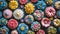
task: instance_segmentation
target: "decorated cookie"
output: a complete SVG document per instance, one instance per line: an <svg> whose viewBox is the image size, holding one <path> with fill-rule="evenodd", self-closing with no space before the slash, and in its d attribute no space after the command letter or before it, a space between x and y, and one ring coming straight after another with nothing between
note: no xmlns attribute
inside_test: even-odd
<svg viewBox="0 0 60 34"><path fill-rule="evenodd" d="M0 25L5 26L6 25L8 21L4 18L1 18L0 21Z"/></svg>
<svg viewBox="0 0 60 34"><path fill-rule="evenodd" d="M8 24L7 24L10 29L14 29L18 26L18 22L14 19L10 19L8 22Z"/></svg>
<svg viewBox="0 0 60 34"><path fill-rule="evenodd" d="M27 14L29 14L33 13L35 9L34 10L34 5L31 3L27 3L25 6L25 10Z"/></svg>
<svg viewBox="0 0 60 34"><path fill-rule="evenodd" d="M30 29L27 34L35 34L35 32L31 31Z"/></svg>
<svg viewBox="0 0 60 34"><path fill-rule="evenodd" d="M39 30L41 26L39 22L36 21L31 24L31 29L34 31L38 31Z"/></svg>
<svg viewBox="0 0 60 34"><path fill-rule="evenodd" d="M48 28L48 34L56 34L57 31L55 27L51 26Z"/></svg>
<svg viewBox="0 0 60 34"><path fill-rule="evenodd" d="M33 16L32 15L28 15L25 17L25 21L27 24L31 24L34 20Z"/></svg>
<svg viewBox="0 0 60 34"><path fill-rule="evenodd" d="M11 34L18 34L17 30L13 30L12 32L11 30Z"/></svg>
<svg viewBox="0 0 60 34"><path fill-rule="evenodd" d="M20 34L26 34L27 33L29 28L28 27L26 24L22 23L20 23L17 29L19 33Z"/></svg>
<svg viewBox="0 0 60 34"><path fill-rule="evenodd" d="M60 1L56 1L58 2L55 2L55 7L56 9L60 9Z"/></svg>
<svg viewBox="0 0 60 34"><path fill-rule="evenodd" d="M35 3L36 2L39 0L31 0L31 2Z"/></svg>
<svg viewBox="0 0 60 34"><path fill-rule="evenodd" d="M16 9L13 13L14 18L18 20L23 18L24 14L23 10L19 9Z"/></svg>
<svg viewBox="0 0 60 34"><path fill-rule="evenodd" d="M7 2L4 0L0 0L0 10L5 9L7 6Z"/></svg>
<svg viewBox="0 0 60 34"><path fill-rule="evenodd" d="M19 0L20 4L26 4L28 1L29 0Z"/></svg>
<svg viewBox="0 0 60 34"><path fill-rule="evenodd" d="M9 34L8 31L9 33L9 29L5 26L4 26L0 28L0 34Z"/></svg>
<svg viewBox="0 0 60 34"><path fill-rule="evenodd" d="M38 3L36 5L37 9L39 9L44 10L46 6L45 2L43 1L38 1Z"/></svg>
<svg viewBox="0 0 60 34"><path fill-rule="evenodd" d="M57 13L57 17L60 18L60 10L58 10Z"/></svg>
<svg viewBox="0 0 60 34"><path fill-rule="evenodd" d="M44 30L40 30L35 34L45 34Z"/></svg>
<svg viewBox="0 0 60 34"><path fill-rule="evenodd" d="M35 19L37 20L41 20L44 16L44 12L40 10L35 10L35 12L33 14Z"/></svg>
<svg viewBox="0 0 60 34"><path fill-rule="evenodd" d="M13 10L17 8L18 6L18 2L14 0L11 0L9 3L9 8Z"/></svg>
<svg viewBox="0 0 60 34"><path fill-rule="evenodd" d="M47 7L45 10L46 16L50 17L54 16L56 12L54 8L52 7Z"/></svg>
<svg viewBox="0 0 60 34"><path fill-rule="evenodd" d="M51 21L47 18L43 18L41 22L42 26L46 27L50 26Z"/></svg>
<svg viewBox="0 0 60 34"><path fill-rule="evenodd" d="M53 2L53 0L45 0L46 4L51 5Z"/></svg>
<svg viewBox="0 0 60 34"><path fill-rule="evenodd" d="M55 26L60 26L60 20L58 19L54 19L54 21L53 22Z"/></svg>
<svg viewBox="0 0 60 34"><path fill-rule="evenodd" d="M6 18L11 18L12 16L12 11L10 9L6 9L5 11L4 9L3 16Z"/></svg>
<svg viewBox="0 0 60 34"><path fill-rule="evenodd" d="M0 19L2 16L2 12L0 10Z"/></svg>

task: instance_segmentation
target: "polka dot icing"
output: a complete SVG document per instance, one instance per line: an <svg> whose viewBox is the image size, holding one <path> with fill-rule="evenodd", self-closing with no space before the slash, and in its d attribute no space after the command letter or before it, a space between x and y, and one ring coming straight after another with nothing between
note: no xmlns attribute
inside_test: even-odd
<svg viewBox="0 0 60 34"><path fill-rule="evenodd" d="M27 14L29 14L33 13L35 9L34 8L35 6L31 3L27 3L25 6L25 10Z"/></svg>
<svg viewBox="0 0 60 34"><path fill-rule="evenodd" d="M53 0L45 0L46 4L51 5L53 2Z"/></svg>
<svg viewBox="0 0 60 34"><path fill-rule="evenodd" d="M44 30L40 30L35 34L45 34Z"/></svg>
<svg viewBox="0 0 60 34"><path fill-rule="evenodd" d="M28 15L25 17L25 21L27 24L31 24L34 20L33 16L32 15Z"/></svg>
<svg viewBox="0 0 60 34"><path fill-rule="evenodd" d="M35 3L36 2L39 0L31 0L31 2Z"/></svg>
<svg viewBox="0 0 60 34"><path fill-rule="evenodd" d="M57 31L55 27L51 26L48 28L48 34L56 34Z"/></svg>
<svg viewBox="0 0 60 34"><path fill-rule="evenodd" d="M11 34L18 34L17 30L13 30L12 32L11 30Z"/></svg>
<svg viewBox="0 0 60 34"><path fill-rule="evenodd" d="M55 2L55 7L56 9L60 9L60 1L56 1L58 2Z"/></svg>
<svg viewBox="0 0 60 34"><path fill-rule="evenodd" d="M8 22L8 24L7 24L10 29L14 29L18 26L18 22L14 19L10 19Z"/></svg>
<svg viewBox="0 0 60 34"><path fill-rule="evenodd" d="M26 34L27 33L29 28L28 27L26 24L22 23L20 24L19 25L17 29L20 34Z"/></svg>
<svg viewBox="0 0 60 34"><path fill-rule="evenodd" d="M53 22L55 26L60 26L60 20L58 19L54 19L54 21Z"/></svg>
<svg viewBox="0 0 60 34"><path fill-rule="evenodd" d="M33 14L36 20L41 20L44 16L44 12L40 10L35 10L35 12Z"/></svg>
<svg viewBox="0 0 60 34"><path fill-rule="evenodd" d="M40 23L36 21L31 24L31 29L34 31L38 31L39 30L41 25L40 24Z"/></svg>
<svg viewBox="0 0 60 34"><path fill-rule="evenodd" d="M0 28L0 34L9 34L8 31L9 33L9 29L5 26L4 26Z"/></svg>
<svg viewBox="0 0 60 34"><path fill-rule="evenodd" d="M30 29L27 34L35 34L35 32L31 31Z"/></svg>
<svg viewBox="0 0 60 34"><path fill-rule="evenodd" d="M4 9L3 16L6 18L11 18L12 16L12 11L10 9L6 9L5 11Z"/></svg>
<svg viewBox="0 0 60 34"><path fill-rule="evenodd" d="M7 2L3 0L0 0L0 8L1 10L6 8L7 6Z"/></svg>
<svg viewBox="0 0 60 34"><path fill-rule="evenodd" d="M50 26L51 21L47 18L43 18L41 22L42 26L46 27Z"/></svg>
<svg viewBox="0 0 60 34"><path fill-rule="evenodd" d="M24 14L23 10L19 9L16 9L13 13L14 18L18 20L23 18Z"/></svg>
<svg viewBox="0 0 60 34"><path fill-rule="evenodd" d="M29 0L19 0L20 4L26 4L28 1Z"/></svg>
<svg viewBox="0 0 60 34"><path fill-rule="evenodd" d="M46 16L50 17L54 16L56 12L54 8L52 7L47 7L45 10Z"/></svg>
<svg viewBox="0 0 60 34"><path fill-rule="evenodd" d="M18 2L13 0L9 2L9 8L13 10L17 8L18 6Z"/></svg>
<svg viewBox="0 0 60 34"><path fill-rule="evenodd" d="M60 10L58 10L57 13L57 17L60 18Z"/></svg>
<svg viewBox="0 0 60 34"><path fill-rule="evenodd" d="M38 3L36 5L37 9L39 9L44 10L46 6L45 2L43 1L38 1Z"/></svg>
<svg viewBox="0 0 60 34"><path fill-rule="evenodd" d="M6 25L8 21L4 18L1 18L0 21L0 25L5 26Z"/></svg>

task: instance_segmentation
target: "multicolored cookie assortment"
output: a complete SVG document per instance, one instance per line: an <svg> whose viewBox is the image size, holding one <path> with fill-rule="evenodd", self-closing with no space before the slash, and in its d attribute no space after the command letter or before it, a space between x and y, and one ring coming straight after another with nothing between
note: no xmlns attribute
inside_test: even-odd
<svg viewBox="0 0 60 34"><path fill-rule="evenodd" d="M0 0L0 34L60 34L60 0Z"/></svg>

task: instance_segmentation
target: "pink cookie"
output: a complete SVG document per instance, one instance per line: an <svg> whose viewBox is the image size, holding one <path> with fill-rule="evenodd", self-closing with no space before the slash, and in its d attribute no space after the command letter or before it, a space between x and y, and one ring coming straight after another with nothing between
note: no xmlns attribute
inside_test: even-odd
<svg viewBox="0 0 60 34"><path fill-rule="evenodd" d="M34 3L38 1L39 0L31 0L31 2L35 2Z"/></svg>
<svg viewBox="0 0 60 34"><path fill-rule="evenodd" d="M47 7L45 10L46 16L47 16L51 17L55 15L56 12L54 8L52 7Z"/></svg>
<svg viewBox="0 0 60 34"><path fill-rule="evenodd" d="M6 9L5 11L4 9L3 16L6 18L11 18L12 16L12 11L10 9Z"/></svg>

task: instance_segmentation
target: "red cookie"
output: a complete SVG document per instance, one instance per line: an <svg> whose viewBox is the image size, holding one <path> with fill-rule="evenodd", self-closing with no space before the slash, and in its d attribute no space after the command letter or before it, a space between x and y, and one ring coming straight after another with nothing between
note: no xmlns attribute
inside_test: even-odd
<svg viewBox="0 0 60 34"><path fill-rule="evenodd" d="M18 26L18 22L14 19L10 19L8 22L8 24L7 24L10 29L14 29Z"/></svg>

